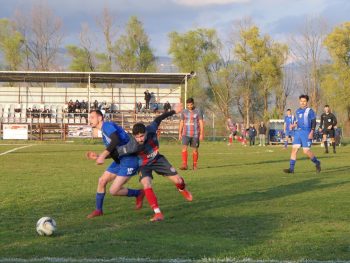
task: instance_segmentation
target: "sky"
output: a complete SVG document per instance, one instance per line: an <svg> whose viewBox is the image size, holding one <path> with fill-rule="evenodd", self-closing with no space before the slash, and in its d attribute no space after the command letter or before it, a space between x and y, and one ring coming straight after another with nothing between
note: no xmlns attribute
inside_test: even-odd
<svg viewBox="0 0 350 263"><path fill-rule="evenodd" d="M274 40L285 42L292 33L297 35L306 17L322 16L328 21L330 28L350 20L350 0L344 0L45 0L0 0L0 18L12 18L17 8L25 13L30 11L34 4L44 3L53 11L54 15L61 18L63 22L64 40L64 45L71 44L78 44L82 24L88 24L92 31L97 31L96 18L101 16L104 8L108 8L110 12L115 18L119 33L121 33L130 16L136 16L143 23L144 28L150 39L151 46L156 56L167 56L169 47L168 34L173 31L181 33L198 28L215 28L223 40L231 33L235 21L248 17L260 28L262 34L270 34ZM95 34L99 38L98 33Z"/></svg>

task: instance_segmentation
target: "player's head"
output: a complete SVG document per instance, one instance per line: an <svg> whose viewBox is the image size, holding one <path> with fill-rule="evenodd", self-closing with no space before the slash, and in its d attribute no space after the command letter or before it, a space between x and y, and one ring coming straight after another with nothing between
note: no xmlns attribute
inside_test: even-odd
<svg viewBox="0 0 350 263"><path fill-rule="evenodd" d="M192 98L188 98L186 101L186 108L190 110L193 110L194 108L194 99Z"/></svg>
<svg viewBox="0 0 350 263"><path fill-rule="evenodd" d="M301 108L306 108L309 100L309 96L304 94L302 95L300 95L299 98L299 103Z"/></svg>
<svg viewBox="0 0 350 263"><path fill-rule="evenodd" d="M146 126L142 123L137 123L133 126L132 133L135 139L139 144L143 144L145 140L146 136Z"/></svg>
<svg viewBox="0 0 350 263"><path fill-rule="evenodd" d="M330 112L330 108L329 105L325 105L324 108L325 113L329 114L328 113Z"/></svg>
<svg viewBox="0 0 350 263"><path fill-rule="evenodd" d="M291 109L287 109L286 113L288 117L289 116L291 115Z"/></svg>
<svg viewBox="0 0 350 263"><path fill-rule="evenodd" d="M103 113L99 110L92 110L90 113L89 119L89 123L92 128L99 128L99 125L101 125L103 121L104 117L103 118Z"/></svg>

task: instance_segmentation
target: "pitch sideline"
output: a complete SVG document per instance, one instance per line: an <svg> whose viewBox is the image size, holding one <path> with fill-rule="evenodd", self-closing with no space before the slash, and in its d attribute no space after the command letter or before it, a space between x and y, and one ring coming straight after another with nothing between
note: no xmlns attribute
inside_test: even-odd
<svg viewBox="0 0 350 263"><path fill-rule="evenodd" d="M20 147L15 148L2 153L0 153L0 156L13 152L21 149L33 146L32 143L31 145L27 145Z"/></svg>

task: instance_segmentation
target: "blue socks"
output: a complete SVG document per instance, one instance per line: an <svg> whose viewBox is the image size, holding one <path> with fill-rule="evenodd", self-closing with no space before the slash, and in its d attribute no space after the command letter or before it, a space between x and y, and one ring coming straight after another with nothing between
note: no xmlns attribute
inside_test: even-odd
<svg viewBox="0 0 350 263"><path fill-rule="evenodd" d="M320 161L314 156L311 160L313 163L317 165L320 164Z"/></svg>
<svg viewBox="0 0 350 263"><path fill-rule="evenodd" d="M102 211L103 203L105 195L105 193L96 193L96 209Z"/></svg>
<svg viewBox="0 0 350 263"><path fill-rule="evenodd" d="M140 190L130 189L128 187L128 191L127 196L130 197L136 197L140 194Z"/></svg>
<svg viewBox="0 0 350 263"><path fill-rule="evenodd" d="M284 143L284 147L287 148L288 144L288 143L287 139Z"/></svg>
<svg viewBox="0 0 350 263"><path fill-rule="evenodd" d="M293 171L294 171L294 167L295 167L296 160L290 159L290 170Z"/></svg>

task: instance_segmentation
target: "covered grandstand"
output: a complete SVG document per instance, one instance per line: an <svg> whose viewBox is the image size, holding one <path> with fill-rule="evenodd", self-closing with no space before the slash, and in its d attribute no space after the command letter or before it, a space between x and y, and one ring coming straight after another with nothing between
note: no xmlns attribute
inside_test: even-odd
<svg viewBox="0 0 350 263"><path fill-rule="evenodd" d="M65 139L67 135L78 136L90 136L85 132L73 135L70 131L71 126L79 130L86 130L88 113L93 108L98 108L103 110L107 119L117 122L128 130L135 121L149 122L156 115L163 111L163 105L168 101L171 105L180 101L182 89L186 95L188 80L194 77L194 73L141 73L89 72L58 72L14 71L0 71L0 80L3 84L0 88L0 110L1 132L2 136L5 128L10 124L22 124L28 126L29 139L61 138ZM164 135L172 136L176 134L177 120L170 120L162 129ZM137 107L137 103L144 104L144 92L147 88L153 96L149 108ZM70 103L79 103L79 107L75 107L71 110ZM45 136L47 132L50 136Z"/></svg>

